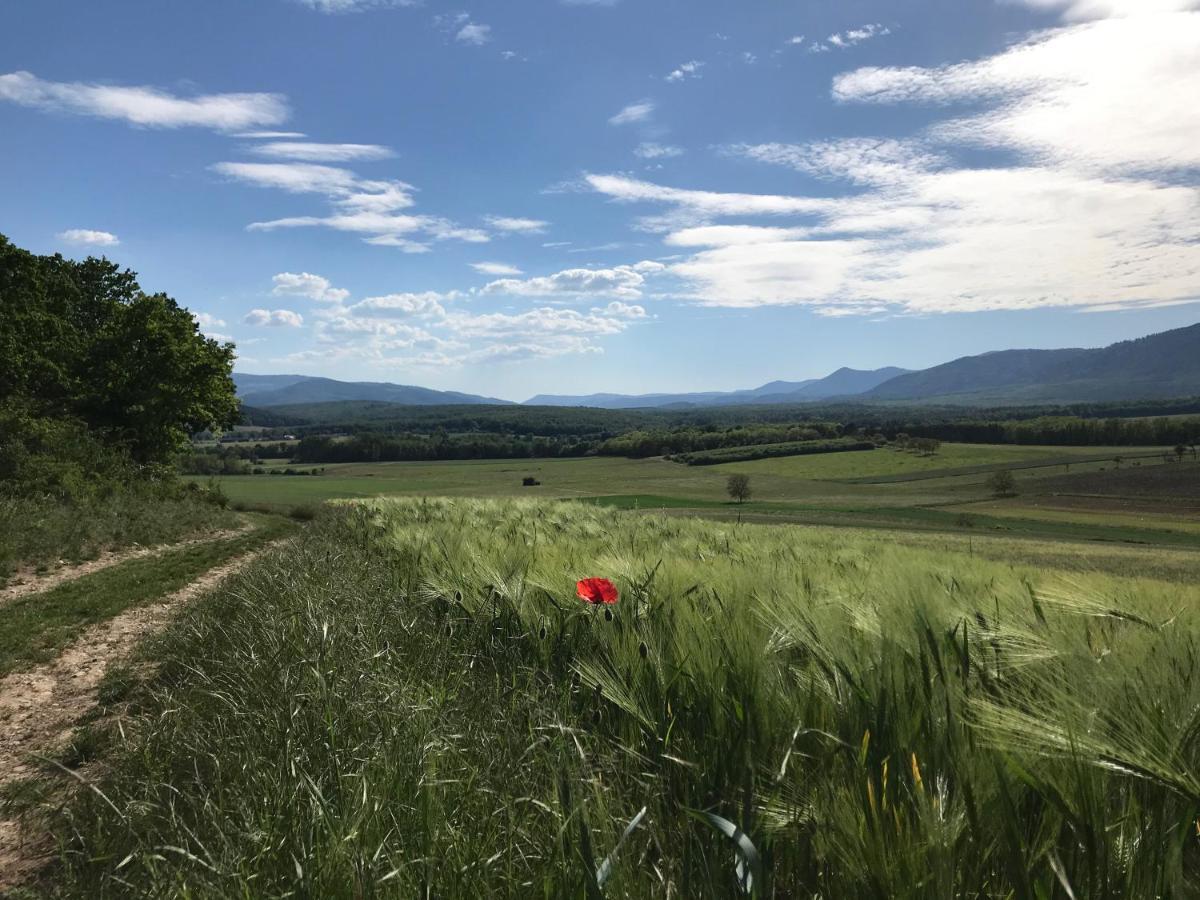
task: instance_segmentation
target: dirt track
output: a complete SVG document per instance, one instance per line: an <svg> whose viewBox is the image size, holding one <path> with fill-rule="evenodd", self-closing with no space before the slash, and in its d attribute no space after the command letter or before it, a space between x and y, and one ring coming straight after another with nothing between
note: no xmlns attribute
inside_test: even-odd
<svg viewBox="0 0 1200 900"><path fill-rule="evenodd" d="M244 533L252 528L252 524L247 522L238 528L205 533L178 542L147 547L137 546L127 549L105 552L96 559L73 565L65 565L51 572L39 575L34 570L28 569L19 572L6 587L0 587L0 606L20 597L49 590L59 585L130 560L169 552L197 544L221 540Z"/></svg>
<svg viewBox="0 0 1200 900"><path fill-rule="evenodd" d="M271 546L219 565L181 590L153 604L134 608L88 630L51 662L28 671L12 673L0 680L0 789L38 771L34 754L51 755L69 740L79 719L96 704L98 686L110 665L126 658L140 639L163 628L184 604L251 562ZM20 822L0 816L0 896L23 881L45 863L53 848L45 834L24 831Z"/></svg>

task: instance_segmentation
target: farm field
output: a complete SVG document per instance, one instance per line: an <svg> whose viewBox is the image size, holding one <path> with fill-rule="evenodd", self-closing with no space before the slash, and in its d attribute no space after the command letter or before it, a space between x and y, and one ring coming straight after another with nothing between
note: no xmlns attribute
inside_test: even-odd
<svg viewBox="0 0 1200 900"><path fill-rule="evenodd" d="M1198 746L1194 740L1200 683L1192 661L1200 607L1196 584L1055 570L976 556L963 538L926 535L922 547L855 530L725 523L542 501L398 498L331 510L288 547L256 564L194 607L144 656L159 668L141 679L126 672L105 696L127 712L123 732L99 718L92 728L106 766L95 787L46 813L63 843L54 876L58 895L226 896L301 893L311 896L734 896L751 887L757 896L1188 896L1197 889ZM576 579L610 577L620 594L611 607L592 607L575 596Z"/></svg>
<svg viewBox="0 0 1200 900"><path fill-rule="evenodd" d="M713 514L773 516L768 521L904 529L958 531L973 527L981 538L1007 533L1061 540L1127 541L1200 548L1200 502L1194 508L1179 504L1200 477L1200 465L1192 461L1164 463L1161 449L1034 447L943 444L938 454L929 457L891 450L783 458L691 467L657 458L638 460L610 457L555 460L352 464L329 464L319 476L226 476L217 482L234 503L282 508L332 499L361 499L378 496L515 497L585 499L623 508L690 510ZM995 501L985 481L998 468L1011 468L1016 479L1018 496ZM724 483L731 472L750 475L754 498L740 507L729 503ZM1124 494L1096 495L1095 484L1110 484L1115 478L1127 486ZM526 475L539 479L539 487L522 487ZM1116 470L1113 458L1121 455L1125 469ZM1142 493L1131 501L1128 492Z"/></svg>

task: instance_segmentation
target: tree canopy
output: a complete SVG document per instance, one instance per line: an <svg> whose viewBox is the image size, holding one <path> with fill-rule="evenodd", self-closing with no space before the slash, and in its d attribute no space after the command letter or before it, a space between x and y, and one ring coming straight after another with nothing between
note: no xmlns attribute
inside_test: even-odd
<svg viewBox="0 0 1200 900"><path fill-rule="evenodd" d="M23 419L76 420L108 447L118 448L140 463L164 462L185 443L189 434L207 427L230 427L238 418L238 405L231 377L235 348L205 337L191 313L166 294L143 293L134 273L106 259L69 260L60 255L39 256L18 248L0 234L0 402L21 409Z"/></svg>

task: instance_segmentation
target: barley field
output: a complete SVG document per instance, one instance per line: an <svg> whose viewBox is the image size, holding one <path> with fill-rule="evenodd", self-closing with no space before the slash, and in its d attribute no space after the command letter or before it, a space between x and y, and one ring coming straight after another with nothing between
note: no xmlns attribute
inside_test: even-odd
<svg viewBox="0 0 1200 900"><path fill-rule="evenodd" d="M395 498L337 507L190 611L144 654L158 669L149 679L115 677L105 697L130 712L119 734L110 734L105 775L55 814L61 861L54 883L62 897L570 897L1049 898L1186 897L1200 889L1200 626L1195 585L1028 568L949 549L900 545L880 534L715 522L545 501ZM615 605L592 605L576 596L577 580L610 578L620 593Z"/></svg>

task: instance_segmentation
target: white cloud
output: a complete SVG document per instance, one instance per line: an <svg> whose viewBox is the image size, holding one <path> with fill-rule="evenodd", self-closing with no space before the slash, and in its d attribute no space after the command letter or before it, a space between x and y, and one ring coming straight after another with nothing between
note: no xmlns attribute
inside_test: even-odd
<svg viewBox="0 0 1200 900"><path fill-rule="evenodd" d="M490 238L483 230L462 227L442 218L397 212L413 206L412 186L402 181L364 179L348 169L307 163L245 163L223 162L212 166L213 170L230 178L256 186L280 189L293 193L314 193L324 195L333 207L333 214L322 216L294 216L251 223L247 228L253 231L271 231L286 228L319 227L363 235L365 241L374 245L398 247L406 252L426 252L428 248L421 238L438 241L457 240L472 243L484 243Z"/></svg>
<svg viewBox="0 0 1200 900"><path fill-rule="evenodd" d="M677 157L683 155L684 150L676 146L665 145L654 142L643 142L636 147L633 152L637 156L644 159L661 159Z"/></svg>
<svg viewBox="0 0 1200 900"><path fill-rule="evenodd" d="M407 254L421 254L430 252L431 248L428 244L408 239L397 234L391 233L364 238L364 242L375 246L383 246L396 248Z"/></svg>
<svg viewBox="0 0 1200 900"><path fill-rule="evenodd" d="M345 162L357 160L379 160L394 157L395 153L390 148L378 145L346 143L321 143L286 141L273 141L251 146L250 151L257 155L281 159L288 159L311 162Z"/></svg>
<svg viewBox="0 0 1200 900"><path fill-rule="evenodd" d="M350 291L343 289L333 288L329 280L321 276L309 273L295 273L283 272L273 276L274 285L272 293L278 296L286 295L301 296L320 302L340 303L349 297Z"/></svg>
<svg viewBox="0 0 1200 900"><path fill-rule="evenodd" d="M1010 0L1010 2L1023 4L1038 10L1061 11L1065 21L1079 21L1103 18L1133 16L1169 12L1179 12L1200 9L1200 0Z"/></svg>
<svg viewBox="0 0 1200 900"><path fill-rule="evenodd" d="M528 342L555 335L575 335L588 338L621 333L627 326L625 318L554 307L542 307L516 314L492 313L474 315L462 313L451 314L447 323L457 334L469 337L522 337Z"/></svg>
<svg viewBox="0 0 1200 900"><path fill-rule="evenodd" d="M249 311L243 318L243 324L258 326L287 327L300 327L303 323L303 317L298 313L285 309L272 310L257 308Z"/></svg>
<svg viewBox="0 0 1200 900"><path fill-rule="evenodd" d="M446 314L442 302L448 299L452 299L452 295L440 294L436 292L399 293L367 298L349 307L347 311L350 315L372 318L443 318Z"/></svg>
<svg viewBox="0 0 1200 900"><path fill-rule="evenodd" d="M433 20L435 27L452 35L457 42L478 46L488 43L492 40L491 27L485 24L474 22L469 13L465 12L449 13L436 15Z"/></svg>
<svg viewBox="0 0 1200 900"><path fill-rule="evenodd" d="M725 149L729 154L789 167L822 179L844 179L861 184L891 184L914 173L946 164L943 156L922 142L885 139L857 138L841 140L816 142L800 145L774 143L758 145L735 145Z"/></svg>
<svg viewBox="0 0 1200 900"><path fill-rule="evenodd" d="M455 38L457 41L477 46L483 45L491 40L491 26L484 24L470 22L465 25L456 33Z"/></svg>
<svg viewBox="0 0 1200 900"><path fill-rule="evenodd" d="M1150 170L1200 166L1200 142L1195 140L1200 117L1193 98L1200 95L1200 14L1180 13L1108 19L1040 33L997 55L977 61L936 68L864 68L836 78L833 96L842 102L923 103L984 102L994 108L984 113L942 123L934 136L952 142L1014 150L1035 161L1091 168Z"/></svg>
<svg viewBox="0 0 1200 900"><path fill-rule="evenodd" d="M803 45L806 39L805 35L796 35L787 40L786 42L788 45L797 46Z"/></svg>
<svg viewBox="0 0 1200 900"><path fill-rule="evenodd" d="M682 64L665 76L665 80L669 82L680 82L690 78L701 78L700 70L706 63L696 60L692 60Z"/></svg>
<svg viewBox="0 0 1200 900"><path fill-rule="evenodd" d="M733 246L763 243L772 243L803 238L812 235L812 230L808 228L787 228L746 225L710 225L683 229L667 235L665 241L668 245L682 247L704 247Z"/></svg>
<svg viewBox="0 0 1200 900"><path fill-rule="evenodd" d="M146 86L128 87L77 82L56 82L41 80L29 72L19 71L0 76L0 99L37 109L121 120L137 126L162 128L201 127L222 131L233 131L280 124L291 114L283 95L266 93L233 93L179 97L159 89Z"/></svg>
<svg viewBox="0 0 1200 900"><path fill-rule="evenodd" d="M330 14L360 12L371 9L393 7L407 7L419 5L419 0L293 0L296 2L320 12Z"/></svg>
<svg viewBox="0 0 1200 900"><path fill-rule="evenodd" d="M629 299L641 298L647 274L653 274L665 268L662 264L651 261L645 261L632 266L626 265L603 269L572 268L546 276L540 276L522 280L510 278L492 281L480 291L485 294L503 294L517 296L561 296L606 295Z"/></svg>
<svg viewBox="0 0 1200 900"><path fill-rule="evenodd" d="M551 224L546 221L528 218L497 216L488 216L484 219L491 227L502 232L536 234L542 233Z"/></svg>
<svg viewBox="0 0 1200 900"><path fill-rule="evenodd" d="M58 239L76 245L101 246L117 246L120 242L118 237L110 232L87 229L67 229L57 235Z"/></svg>
<svg viewBox="0 0 1200 900"><path fill-rule="evenodd" d="M610 125L622 125L643 122L650 119L656 107L655 103L650 100L645 100L630 104L608 119Z"/></svg>
<svg viewBox="0 0 1200 900"><path fill-rule="evenodd" d="M346 197L353 193L359 181L356 175L347 169L302 163L246 163L223 162L212 165L212 169L222 175L260 187L273 188L295 193L319 193ZM412 206L411 197L405 194L406 201L399 206Z"/></svg>
<svg viewBox="0 0 1200 900"><path fill-rule="evenodd" d="M827 52L831 49L843 50L877 37L882 37L891 34L890 28L878 23L872 23L860 27L831 34L824 42L816 42L808 45L808 52L815 53ZM796 44L803 43L803 36L798 40L794 38L790 43Z"/></svg>
<svg viewBox="0 0 1200 900"><path fill-rule="evenodd" d="M594 308L590 311L594 314L606 315L626 319L641 319L648 318L648 314L643 306L625 303L621 301L613 300L603 308Z"/></svg>
<svg viewBox="0 0 1200 900"><path fill-rule="evenodd" d="M496 276L513 276L523 274L522 270L515 266L508 264L496 262L480 262L471 264L471 266L476 272L487 275Z"/></svg>
<svg viewBox="0 0 1200 900"><path fill-rule="evenodd" d="M203 331L207 332L213 328L218 328L226 326L226 321L210 314L206 312L193 313L193 316Z"/></svg>
<svg viewBox="0 0 1200 900"><path fill-rule="evenodd" d="M229 135L235 138L253 140L285 140L300 139L307 136L303 133L299 132L281 131L252 131L248 132L240 132Z"/></svg>
<svg viewBox="0 0 1200 900"><path fill-rule="evenodd" d="M990 57L941 68L861 68L834 79L834 97L842 102L963 104L910 140L866 139L732 147L727 152L845 185L844 190L794 197L683 190L615 176L588 176L590 186L620 202L663 204L669 212L642 224L670 229L665 242L694 252L671 265L668 274L683 281L692 300L703 304L746 307L804 303L823 315L863 315L891 311L917 314L1058 307L1088 310L1172 305L1200 300L1200 142L1200 105L1200 13L1161 11L1139 16L1131 5L1109 4L1110 17L1040 32ZM1080 5L1053 4L1076 15ZM975 150L993 151L981 164Z"/></svg>
<svg viewBox="0 0 1200 900"><path fill-rule="evenodd" d="M834 201L822 198L718 192L672 188L622 176L589 174L584 177L590 188L620 202L650 202L670 204L678 209L684 218L703 220L720 216L790 215L823 213L833 208Z"/></svg>

